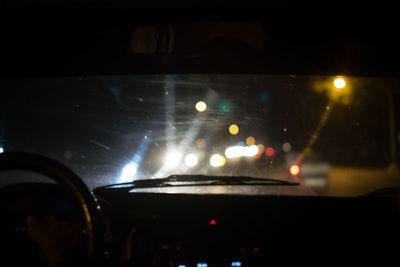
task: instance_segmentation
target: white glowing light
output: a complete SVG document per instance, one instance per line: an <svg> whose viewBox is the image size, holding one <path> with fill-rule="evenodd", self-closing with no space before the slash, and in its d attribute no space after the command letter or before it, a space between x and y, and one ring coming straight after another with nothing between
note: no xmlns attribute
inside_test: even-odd
<svg viewBox="0 0 400 267"><path fill-rule="evenodd" d="M252 145L252 146L245 147L244 150L244 156L249 157L253 157L257 155L259 151L258 147L256 145Z"/></svg>
<svg viewBox="0 0 400 267"><path fill-rule="evenodd" d="M289 172L290 170L290 173L294 176L298 175L300 173L300 169L299 165L295 164L291 166Z"/></svg>
<svg viewBox="0 0 400 267"><path fill-rule="evenodd" d="M1 146L0 148L0 153L3 153L4 151L4 150Z"/></svg>
<svg viewBox="0 0 400 267"><path fill-rule="evenodd" d="M125 165L123 169L122 170L121 179L124 180L120 182L127 182L133 178L134 178L135 175L137 171L137 167L136 164L132 163L128 163L130 164Z"/></svg>
<svg viewBox="0 0 400 267"><path fill-rule="evenodd" d="M198 157L194 154L188 154L187 156L186 154L185 161L184 159L186 165L189 167L193 167L197 165L198 161Z"/></svg>
<svg viewBox="0 0 400 267"><path fill-rule="evenodd" d="M171 152L167 154L165 164L166 167L171 169L176 167L180 164L182 156L182 154L178 152Z"/></svg>
<svg viewBox="0 0 400 267"><path fill-rule="evenodd" d="M210 165L213 167L219 167L224 166L226 162L225 157L222 156L218 154L215 154L211 156L210 161Z"/></svg>
<svg viewBox="0 0 400 267"><path fill-rule="evenodd" d="M195 107L198 112L204 112L207 108L207 106L205 102L204 101L200 101L196 103Z"/></svg>
<svg viewBox="0 0 400 267"><path fill-rule="evenodd" d="M232 147L228 147L225 151L225 156L230 159L233 158L242 157L243 155L243 147L239 146L230 146Z"/></svg>
<svg viewBox="0 0 400 267"><path fill-rule="evenodd" d="M251 146L236 146L228 147L225 151L225 156L230 159L232 158L245 157L252 157L256 156L259 152L259 149L257 145L253 145Z"/></svg>
<svg viewBox="0 0 400 267"><path fill-rule="evenodd" d="M341 88L345 87L346 83L344 79L340 78L338 78L334 80L334 85L335 87L340 89Z"/></svg>

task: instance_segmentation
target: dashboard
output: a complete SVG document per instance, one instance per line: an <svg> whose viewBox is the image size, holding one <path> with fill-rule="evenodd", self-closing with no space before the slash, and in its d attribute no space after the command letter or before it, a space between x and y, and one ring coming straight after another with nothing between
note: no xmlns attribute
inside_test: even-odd
<svg viewBox="0 0 400 267"><path fill-rule="evenodd" d="M182 267L241 266L272 266L305 264L310 265L333 265L352 262L357 264L375 261L381 264L399 262L394 244L400 237L398 226L400 221L399 198L391 196L376 196L349 198L271 196L225 195L163 194L139 193L122 193L120 189L95 189L95 194L99 198L107 218L110 218L110 227L115 237L116 243L123 244L118 250L125 252L122 258L128 266L178 266Z"/></svg>
<svg viewBox="0 0 400 267"><path fill-rule="evenodd" d="M104 266L155 266L178 267L249 266L337 265L345 263L358 265L374 262L380 265L398 264L400 260L397 256L397 243L400 237L400 199L398 195L378 193L365 196L348 198L286 196L268 195L180 194L133 193L120 188L110 186L95 189L93 193L98 200L99 208L107 228ZM24 234L24 224L26 216L34 216L41 219L52 215L59 220L80 224L82 219L78 206L67 192L55 184L20 184L0 189L2 214L1 227L3 235L2 250L3 258L16 257L24 250L24 257L18 257L33 264L34 254L39 251L29 241ZM16 248L17 255L4 253L11 248Z"/></svg>

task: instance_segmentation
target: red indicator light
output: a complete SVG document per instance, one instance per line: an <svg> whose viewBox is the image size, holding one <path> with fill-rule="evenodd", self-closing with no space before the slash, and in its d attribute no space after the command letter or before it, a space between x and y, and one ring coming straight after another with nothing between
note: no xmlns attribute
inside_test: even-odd
<svg viewBox="0 0 400 267"><path fill-rule="evenodd" d="M161 248L164 249L168 249L171 247L168 245L162 245Z"/></svg>
<svg viewBox="0 0 400 267"><path fill-rule="evenodd" d="M254 251L255 253L258 252L258 248L254 248Z"/></svg>
<svg viewBox="0 0 400 267"><path fill-rule="evenodd" d="M209 223L211 225L216 225L216 220L212 219Z"/></svg>
<svg viewBox="0 0 400 267"><path fill-rule="evenodd" d="M267 147L265 151L266 156L271 157L275 155L276 154L276 150L275 149L271 147Z"/></svg>
<svg viewBox="0 0 400 267"><path fill-rule="evenodd" d="M300 171L300 167L297 165L295 164L291 166L289 172L290 170L290 174L294 176L298 175Z"/></svg>

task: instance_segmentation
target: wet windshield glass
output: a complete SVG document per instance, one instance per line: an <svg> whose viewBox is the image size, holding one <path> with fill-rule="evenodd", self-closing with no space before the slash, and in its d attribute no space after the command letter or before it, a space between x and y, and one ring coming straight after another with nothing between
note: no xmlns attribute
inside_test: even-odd
<svg viewBox="0 0 400 267"><path fill-rule="evenodd" d="M162 178L174 174L191 174L264 177L286 180L296 177L306 186L314 189L318 194L331 195L356 195L380 188L396 186L399 177L396 167L400 136L398 118L399 81L394 79L368 78L357 77L241 75L144 75L136 76L68 77L13 80L0 80L2 95L0 102L0 151L23 151L41 154L58 160L72 169L83 178L89 188L116 183L127 182L137 179Z"/></svg>

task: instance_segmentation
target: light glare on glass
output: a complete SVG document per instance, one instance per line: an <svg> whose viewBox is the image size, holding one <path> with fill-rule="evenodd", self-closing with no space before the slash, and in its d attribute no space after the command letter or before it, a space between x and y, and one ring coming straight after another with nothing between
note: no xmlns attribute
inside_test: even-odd
<svg viewBox="0 0 400 267"><path fill-rule="evenodd" d="M198 112L204 112L207 108L207 106L205 102L204 101L200 101L196 103L195 107Z"/></svg>
<svg viewBox="0 0 400 267"><path fill-rule="evenodd" d="M132 163L128 163L130 164L125 165L123 169L122 170L121 179L125 180L123 181L128 181L130 179L134 177L137 171L137 167L136 164Z"/></svg>

